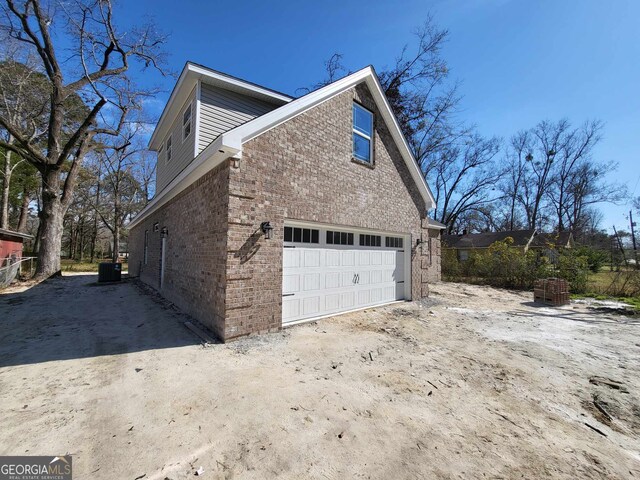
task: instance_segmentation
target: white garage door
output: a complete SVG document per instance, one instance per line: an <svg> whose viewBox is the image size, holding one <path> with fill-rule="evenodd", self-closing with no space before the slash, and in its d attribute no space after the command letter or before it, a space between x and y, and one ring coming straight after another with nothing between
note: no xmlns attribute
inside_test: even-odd
<svg viewBox="0 0 640 480"><path fill-rule="evenodd" d="M358 233L334 229L287 226L285 230L285 244L283 256L283 324L405 299L405 255L403 247L406 242L405 237L373 233Z"/></svg>

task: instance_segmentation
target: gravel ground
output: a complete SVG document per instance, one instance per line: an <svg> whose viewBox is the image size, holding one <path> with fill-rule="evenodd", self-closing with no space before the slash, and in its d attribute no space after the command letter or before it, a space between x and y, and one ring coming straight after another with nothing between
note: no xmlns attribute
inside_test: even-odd
<svg viewBox="0 0 640 480"><path fill-rule="evenodd" d="M205 346L182 324L187 318L130 282L97 287L95 274L57 278L24 290L16 287L0 296L0 455L73 454L75 479L190 479L201 466L204 478L384 478L503 478L617 479L640 478L640 321L587 302L559 308L541 307L532 303L529 295L476 286L446 283L435 285L430 298L422 302L400 303L296 326L275 334L247 338L233 343Z"/></svg>

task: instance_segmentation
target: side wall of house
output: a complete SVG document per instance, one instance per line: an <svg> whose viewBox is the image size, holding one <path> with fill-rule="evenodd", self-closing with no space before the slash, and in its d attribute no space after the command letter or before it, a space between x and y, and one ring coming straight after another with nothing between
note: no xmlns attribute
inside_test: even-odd
<svg viewBox="0 0 640 480"><path fill-rule="evenodd" d="M208 173L132 229L129 236L130 257L129 272L131 276L136 276L160 292L164 297L201 322L222 338L224 333L226 272L228 193L229 165L224 163ZM164 279L161 287L160 282L162 264L162 230L167 228ZM145 230L148 236L147 259L145 263Z"/></svg>
<svg viewBox="0 0 640 480"><path fill-rule="evenodd" d="M423 256L415 241L423 236L422 221L425 211L425 203L366 86L362 84L338 95L245 143L239 167L230 169L228 256L227 263L227 298L225 340L254 332L278 329L281 325L283 228L285 219L292 219L410 234L412 285L412 298L418 300L424 293L422 268ZM375 112L374 167L352 161L352 107L355 100ZM274 227L272 239L266 240L260 231L260 223L269 220Z"/></svg>
<svg viewBox="0 0 640 480"><path fill-rule="evenodd" d="M429 285L441 281L441 237L440 230L431 228L427 228L428 219L423 219L423 231L422 242L419 248L421 257L422 277L422 297L427 296L429 292Z"/></svg>
<svg viewBox="0 0 640 480"><path fill-rule="evenodd" d="M156 176L156 192L159 192L175 178L195 157L195 136L196 124L195 120L196 112L196 96L197 88L194 88L178 113L172 124L168 134L162 140L162 149L158 154ZM183 115L189 105L191 106L192 117L191 122L191 133L183 140ZM167 161L167 140L170 134L172 141L172 157L170 161Z"/></svg>
<svg viewBox="0 0 640 480"><path fill-rule="evenodd" d="M222 133L253 119L276 108L276 105L245 95L202 83L201 85L198 148L198 154Z"/></svg>

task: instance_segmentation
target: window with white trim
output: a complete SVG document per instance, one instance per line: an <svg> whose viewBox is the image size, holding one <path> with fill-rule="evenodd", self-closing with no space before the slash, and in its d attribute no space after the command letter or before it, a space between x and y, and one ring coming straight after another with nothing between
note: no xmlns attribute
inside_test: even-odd
<svg viewBox="0 0 640 480"><path fill-rule="evenodd" d="M350 232L326 231L326 243L332 245L354 245L354 234Z"/></svg>
<svg viewBox="0 0 640 480"><path fill-rule="evenodd" d="M298 227L284 227L284 241L287 242L319 244L319 230L315 229L302 228Z"/></svg>
<svg viewBox="0 0 640 480"><path fill-rule="evenodd" d="M403 241L402 237L386 237L385 240L385 246L389 248L403 248Z"/></svg>
<svg viewBox="0 0 640 480"><path fill-rule="evenodd" d="M360 105L354 102L353 107L353 157L358 160L371 164L373 163L373 113Z"/></svg>
<svg viewBox="0 0 640 480"><path fill-rule="evenodd" d="M380 247L381 245L381 236L379 235L360 234L359 236L360 242L360 246L365 246Z"/></svg>
<svg viewBox="0 0 640 480"><path fill-rule="evenodd" d="M191 129L192 121L192 109L190 104L185 111L183 115L183 141L190 135L192 128Z"/></svg>
<svg viewBox="0 0 640 480"><path fill-rule="evenodd" d="M166 161L168 164L171 160L172 156L172 136L170 135L167 140L166 143Z"/></svg>

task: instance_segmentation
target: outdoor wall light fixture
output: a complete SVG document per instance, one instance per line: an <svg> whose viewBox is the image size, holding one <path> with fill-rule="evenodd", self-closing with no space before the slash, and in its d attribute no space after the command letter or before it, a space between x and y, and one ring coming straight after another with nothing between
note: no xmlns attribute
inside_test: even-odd
<svg viewBox="0 0 640 480"><path fill-rule="evenodd" d="M417 238L416 241L416 246L420 246L421 244L426 243L421 238Z"/></svg>
<svg viewBox="0 0 640 480"><path fill-rule="evenodd" d="M163 227L161 230L161 238L166 238L168 235L168 229L167 227Z"/></svg>
<svg viewBox="0 0 640 480"><path fill-rule="evenodd" d="M269 221L265 221L267 222L262 222L260 227L265 236L266 239L270 239L272 238L272 234L273 228Z"/></svg>

